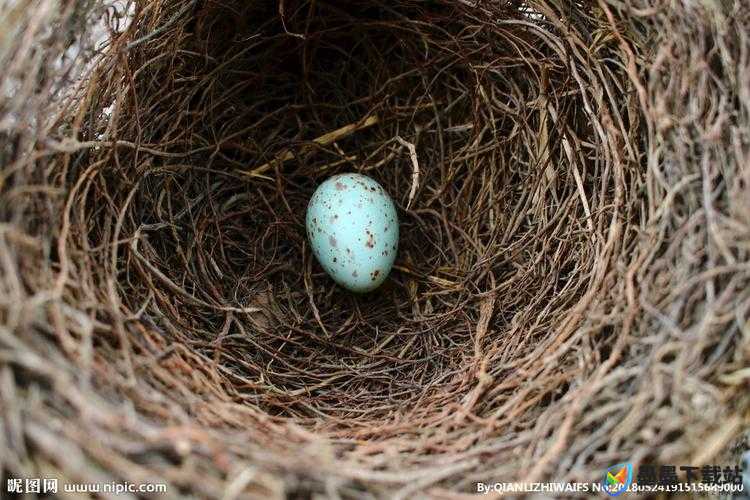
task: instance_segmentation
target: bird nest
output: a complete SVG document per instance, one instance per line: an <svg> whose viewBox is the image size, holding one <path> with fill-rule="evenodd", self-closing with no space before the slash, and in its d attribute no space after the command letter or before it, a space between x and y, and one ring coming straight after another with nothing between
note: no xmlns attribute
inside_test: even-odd
<svg viewBox="0 0 750 500"><path fill-rule="evenodd" d="M174 496L374 498L451 497L476 491L476 482L595 481L615 462L705 464L731 455L750 417L747 368L750 356L750 102L747 11L729 2L670 4L654 1L589 1L167 0L101 4L18 0L0 9L0 58L6 69L0 88L0 334L1 453L8 477L56 476L65 481L164 482ZM359 172L374 178L391 194L399 212L401 237L394 271L380 290L355 296L336 286L312 256L303 225L307 201L322 180L341 172Z"/></svg>

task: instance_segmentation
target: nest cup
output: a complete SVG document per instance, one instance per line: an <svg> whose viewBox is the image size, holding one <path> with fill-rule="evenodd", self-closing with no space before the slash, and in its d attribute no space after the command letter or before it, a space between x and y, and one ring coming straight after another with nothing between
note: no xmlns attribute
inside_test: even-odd
<svg viewBox="0 0 750 500"><path fill-rule="evenodd" d="M477 482L598 481L615 462L701 464L735 459L747 421L748 310L750 302L747 92L741 48L748 14L729 5L667 7L606 2L172 1L47 9L38 0L17 26L48 44L37 49L17 41L1 53L11 64L2 106L0 252L6 300L0 301L0 361L5 412L7 475L53 472L68 481L167 482L172 496L406 498L477 492ZM394 271L380 290L360 297L336 286L315 261L305 237L305 208L317 184L342 171L372 176L391 194L399 212L401 237ZM57 33L41 32L38 19L68 28Z"/></svg>

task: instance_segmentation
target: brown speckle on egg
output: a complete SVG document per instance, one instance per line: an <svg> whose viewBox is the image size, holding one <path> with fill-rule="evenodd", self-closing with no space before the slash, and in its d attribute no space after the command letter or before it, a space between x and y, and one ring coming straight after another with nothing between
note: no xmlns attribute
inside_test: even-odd
<svg viewBox="0 0 750 500"><path fill-rule="evenodd" d="M348 186L347 185L337 181L335 184L335 187L337 191L341 191L346 190Z"/></svg>
<svg viewBox="0 0 750 500"><path fill-rule="evenodd" d="M368 238L365 244L366 247L370 248L374 248L375 244L375 242L373 234L368 231L366 231L368 235Z"/></svg>
<svg viewBox="0 0 750 500"><path fill-rule="evenodd" d="M337 247L337 241L335 237L331 236L329 236L329 242L332 247Z"/></svg>

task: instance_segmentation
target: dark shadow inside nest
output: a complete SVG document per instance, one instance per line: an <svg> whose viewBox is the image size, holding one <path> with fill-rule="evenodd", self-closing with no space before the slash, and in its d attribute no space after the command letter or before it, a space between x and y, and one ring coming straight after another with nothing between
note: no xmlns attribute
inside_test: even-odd
<svg viewBox="0 0 750 500"><path fill-rule="evenodd" d="M285 13L276 12L276 3L230 3L209 3L197 10L168 58L158 42L130 52L130 64L137 74L130 112L139 119L121 122L118 133L187 157L187 161L146 164L133 155L118 161L138 165L130 178L139 183L131 200L115 178L103 190L114 191L111 204L125 209L124 233L140 237L137 249L125 254L126 272L119 282L128 304L174 339L222 365L239 381L235 396L253 401L269 413L295 417L299 422L330 416L330 426L410 411L427 415L438 405L457 404L468 390L466 370L480 348L499 350L507 372L516 369L511 360L546 332L552 312L566 308L585 291L592 242L583 232L587 215L575 203L577 186L567 173L551 174L547 165L559 160L561 137L539 100L554 100L555 118L584 138L591 134L565 68L524 24L530 22L526 11L509 9L508 16L523 22L499 31L456 23L453 8L443 3L390 7L380 3L287 2ZM311 255L304 238L305 206L317 184L333 173L355 170L371 176L383 185L398 205L402 236L395 271L377 293L356 297L334 286ZM310 141L339 127L360 123L368 116L378 116L378 123L323 146ZM420 165L417 193L408 211L414 168L396 137L415 143ZM594 162L580 184L595 193L599 167ZM488 332L477 342L476 323L484 323ZM495 304L487 318L482 306L489 296ZM270 167L256 175L246 175L262 163ZM288 161L273 161L290 150Z"/></svg>

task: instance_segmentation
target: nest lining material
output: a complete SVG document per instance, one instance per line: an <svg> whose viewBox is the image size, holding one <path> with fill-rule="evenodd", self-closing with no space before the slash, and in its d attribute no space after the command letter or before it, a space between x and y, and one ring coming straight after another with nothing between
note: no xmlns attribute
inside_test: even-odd
<svg viewBox="0 0 750 500"><path fill-rule="evenodd" d="M1 227L0 365L5 467L14 476L49 471L71 480L168 481L173 495L403 497L473 492L477 481L594 481L611 462L704 463L727 452L748 421L750 266L748 142L747 15L739 4L662 6L655 2L456 2L301 1L213 2L174 0L105 6L76 4L52 9L45 0L28 0L14 25L39 45L0 39L0 53L10 64L0 105ZM304 235L304 209L317 184L335 172L364 172L386 187L399 208L402 236L395 270L382 289L360 298L337 288L314 260ZM101 25L109 28L104 43L94 44Z"/></svg>

